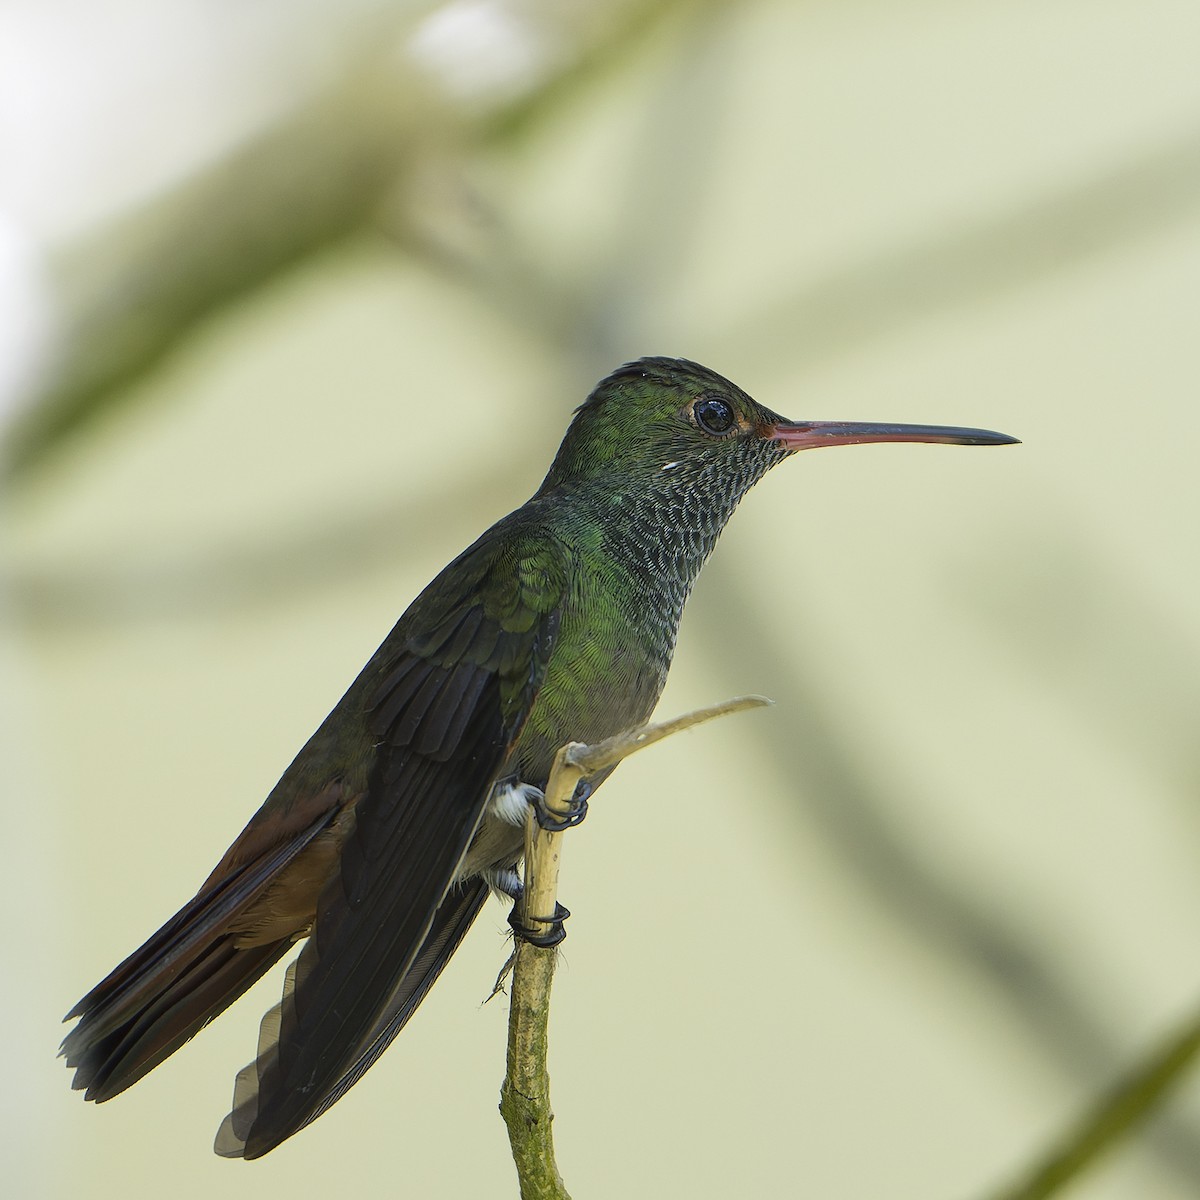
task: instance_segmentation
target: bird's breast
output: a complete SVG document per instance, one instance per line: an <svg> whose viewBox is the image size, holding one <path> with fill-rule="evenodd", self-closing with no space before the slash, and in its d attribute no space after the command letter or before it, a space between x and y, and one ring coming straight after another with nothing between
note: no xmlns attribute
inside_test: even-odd
<svg viewBox="0 0 1200 1200"><path fill-rule="evenodd" d="M544 788L556 749L569 741L592 743L646 722L665 684L686 591L677 596L660 587L647 587L645 581L618 571L596 571L590 587L580 587L564 609L543 680L515 748L509 771L524 780Z"/></svg>

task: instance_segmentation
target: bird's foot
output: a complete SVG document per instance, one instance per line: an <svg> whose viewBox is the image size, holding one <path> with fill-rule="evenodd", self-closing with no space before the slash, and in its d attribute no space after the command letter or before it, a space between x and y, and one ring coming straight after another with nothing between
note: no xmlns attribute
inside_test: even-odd
<svg viewBox="0 0 1200 1200"><path fill-rule="evenodd" d="M544 794L540 792L529 801L533 806L536 819L540 827L548 832L559 833L579 825L587 815L588 807L588 799L593 789L592 784L586 780L581 780L577 786L565 812L552 811L547 807Z"/></svg>
<svg viewBox="0 0 1200 1200"><path fill-rule="evenodd" d="M521 913L524 886L514 870L497 870L490 875L488 881L493 890L506 896L514 902L508 920L516 938L537 946L548 948L562 943L566 935L564 924L571 911L556 901L553 916L533 916L523 919Z"/></svg>
<svg viewBox="0 0 1200 1200"><path fill-rule="evenodd" d="M542 948L553 948L566 938L565 921L570 915L570 911L560 903L556 902L554 914L549 917L540 917L534 916L523 920L520 911L520 899L517 899L507 919L517 939Z"/></svg>

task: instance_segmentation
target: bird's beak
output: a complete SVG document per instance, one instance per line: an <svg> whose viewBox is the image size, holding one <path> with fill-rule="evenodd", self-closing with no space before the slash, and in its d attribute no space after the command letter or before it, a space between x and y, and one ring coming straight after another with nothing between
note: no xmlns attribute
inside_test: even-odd
<svg viewBox="0 0 1200 1200"><path fill-rule="evenodd" d="M997 445L1018 443L1019 439L1000 433L981 429L923 425L818 421L792 422L781 420L773 424L762 427L760 433L764 438L778 441L791 450L819 447L881 442L914 442L968 445Z"/></svg>

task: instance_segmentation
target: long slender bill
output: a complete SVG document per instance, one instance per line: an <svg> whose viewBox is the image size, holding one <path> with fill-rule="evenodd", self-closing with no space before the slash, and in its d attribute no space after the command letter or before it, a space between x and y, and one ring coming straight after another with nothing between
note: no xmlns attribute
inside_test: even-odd
<svg viewBox="0 0 1200 1200"><path fill-rule="evenodd" d="M883 442L912 442L966 445L997 445L1018 443L1019 439L997 432L979 429L925 425L819 421L793 422L781 421L762 430L762 437L779 441L791 449Z"/></svg>

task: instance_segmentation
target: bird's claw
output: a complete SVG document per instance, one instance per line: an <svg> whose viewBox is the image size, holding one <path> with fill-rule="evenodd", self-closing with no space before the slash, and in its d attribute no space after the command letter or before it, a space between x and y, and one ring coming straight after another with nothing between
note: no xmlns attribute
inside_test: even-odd
<svg viewBox="0 0 1200 1200"><path fill-rule="evenodd" d="M519 901L510 912L508 921L517 939L542 948L552 948L561 943L566 937L564 922L570 915L570 911L560 903L556 902L554 914L549 917L530 917L525 920L519 914Z"/></svg>
<svg viewBox="0 0 1200 1200"><path fill-rule="evenodd" d="M587 780L581 780L577 786L566 811L562 812L552 811L547 807L544 795L539 793L538 797L531 801L538 824L543 830L553 833L560 833L581 824L588 812L588 799L592 791L592 786Z"/></svg>

